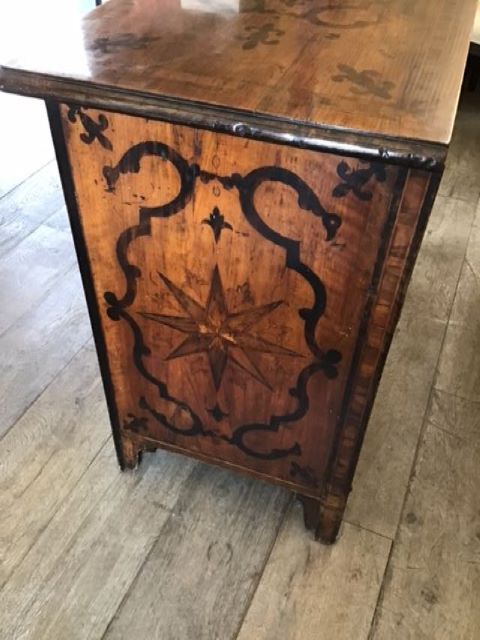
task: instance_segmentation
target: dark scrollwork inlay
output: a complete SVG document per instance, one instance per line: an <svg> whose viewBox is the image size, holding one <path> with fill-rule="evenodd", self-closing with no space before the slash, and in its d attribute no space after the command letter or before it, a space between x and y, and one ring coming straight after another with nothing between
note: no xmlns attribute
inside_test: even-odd
<svg viewBox="0 0 480 640"><path fill-rule="evenodd" d="M132 359L140 375L155 387L160 398L175 406L175 414L183 417L177 423L154 407L144 396L139 399L139 407L146 411L166 429L183 436L200 436L218 438L238 448L247 455L260 459L272 460L302 453L298 442L287 448L260 451L247 444L250 434L275 433L282 427L301 420L309 410L308 384L312 376L321 372L328 378L336 378L341 355L337 350L323 350L315 339L316 327L326 308L326 290L320 279L301 259L300 242L282 235L267 225L256 209L255 192L265 182L276 182L292 188L297 194L298 204L301 209L320 218L325 229L327 241L333 239L341 223L339 216L324 209L315 193L298 175L284 168L272 166L257 168L246 175L234 174L223 176L203 171L197 164L190 164L173 149L160 142L146 141L133 146L122 157L116 166L105 166L103 172L109 191L114 191L117 180L124 174L139 172L142 157L155 156L174 165L180 178L179 193L169 202L159 207L140 207L138 223L124 230L118 238L116 248L117 260L124 274L126 287L121 298L109 290L103 295L108 306L107 313L113 321L124 321L129 327L133 338ZM230 435L216 433L206 427L197 413L185 402L171 395L166 383L152 373L146 363L151 351L145 342L141 328L129 310L135 299L137 291L137 281L141 276L140 268L129 261L129 244L141 237L151 235L152 220L170 217L181 211L192 198L197 178L206 183L216 179L225 189L237 189L243 214L250 225L266 240L285 250L285 267L298 274L312 288L313 306L297 311L304 324L304 337L313 360L300 371L295 385L288 393L295 401L295 406L289 413L271 416L267 422L253 422L236 427ZM263 308L251 309L252 317ZM182 322L189 322L189 318L181 318Z"/></svg>
<svg viewBox="0 0 480 640"><path fill-rule="evenodd" d="M354 170L345 161L341 161L337 167L337 174L343 181L334 188L332 192L333 197L338 198L346 196L350 191L359 199L363 201L370 201L373 196L373 192L365 187L373 177L379 182L384 182L386 179L386 170L383 164L374 162L368 163L362 163L369 166Z"/></svg>
<svg viewBox="0 0 480 640"><path fill-rule="evenodd" d="M113 149L112 143L110 141L103 133L108 127L108 120L104 114L99 114L97 123L85 112L82 107L71 105L69 105L68 115L67 113L68 120L72 123L76 122L78 117L85 130L86 131L80 134L80 139L86 144L91 144L97 139L101 146L110 151Z"/></svg>

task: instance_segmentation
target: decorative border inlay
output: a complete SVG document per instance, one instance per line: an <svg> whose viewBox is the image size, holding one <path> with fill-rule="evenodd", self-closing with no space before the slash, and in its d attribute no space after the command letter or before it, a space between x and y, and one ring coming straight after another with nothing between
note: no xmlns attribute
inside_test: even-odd
<svg viewBox="0 0 480 640"><path fill-rule="evenodd" d="M337 174L343 181L336 186L332 192L332 196L336 198L344 197L351 191L359 200L366 201L370 201L373 195L372 191L364 188L374 176L378 182L384 182L386 179L386 170L384 164L371 162L362 164L368 164L368 167L354 170L350 168L349 164L342 160L337 167Z"/></svg>
<svg viewBox="0 0 480 640"><path fill-rule="evenodd" d="M110 151L112 151L113 147L111 142L103 133L109 126L108 120L104 114L99 114L97 123L89 115L85 113L82 107L73 105L69 105L69 109L67 115L68 119L71 123L75 123L78 117L85 130L86 131L80 134L80 139L86 144L91 144L97 139L101 146Z"/></svg>
<svg viewBox="0 0 480 640"><path fill-rule="evenodd" d="M321 219L328 241L334 238L341 223L340 217L325 210L314 192L301 178L291 171L275 166L260 167L243 176L237 173L225 176L204 171L196 164L190 164L171 147L156 141L146 141L132 146L122 157L116 166L104 166L103 173L109 192L114 192L116 183L122 174L139 173L141 160L146 156L154 156L172 163L180 176L180 187L176 196L167 204L156 207L140 207L138 224L124 230L118 237L116 248L117 260L124 274L126 286L121 298L111 291L105 292L104 298L108 305L107 314L113 320L127 322L133 337L133 362L142 377L156 387L161 398L176 405L177 409L189 418L189 427L179 428L148 402L144 396L139 399L139 407L147 412L165 428L181 436L205 436L222 439L248 455L259 459L272 460L302 453L298 441L290 447L261 452L250 447L245 440L252 432L277 432L281 426L301 420L309 411L308 382L312 376L321 371L330 380L338 376L337 367L342 355L335 349L323 350L315 340L315 329L326 308L326 290L320 279L300 258L300 242L282 235L267 225L256 209L254 199L257 189L266 181L287 185L297 192L299 207ZM206 428L199 417L188 404L172 396L164 382L151 373L144 360L152 353L146 344L140 327L128 309L134 302L137 290L137 280L141 275L140 267L129 262L128 251L130 243L143 236L151 235L152 218L160 219L172 216L181 211L192 198L197 178L206 183L216 181L226 189L238 191L242 211L247 221L264 239L285 250L285 267L295 272L307 282L313 292L313 305L298 312L304 324L305 341L314 360L302 369L293 388L289 390L290 396L296 400L296 407L288 414L271 416L268 422L254 422L236 427L231 435L218 434Z"/></svg>

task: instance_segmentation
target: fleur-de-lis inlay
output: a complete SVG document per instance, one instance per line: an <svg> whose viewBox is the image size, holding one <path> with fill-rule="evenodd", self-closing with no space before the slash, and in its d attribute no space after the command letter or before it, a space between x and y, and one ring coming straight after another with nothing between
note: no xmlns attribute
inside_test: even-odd
<svg viewBox="0 0 480 640"><path fill-rule="evenodd" d="M70 105L67 115L68 119L71 123L75 123L78 117L85 130L85 132L80 133L80 139L86 144L91 144L97 139L101 146L110 151L114 149L111 142L103 133L109 126L108 120L104 114L98 114L98 122L97 122L85 112L84 108L74 105Z"/></svg>
<svg viewBox="0 0 480 640"><path fill-rule="evenodd" d="M391 91L395 88L395 84L391 81L382 79L381 75L378 71L369 69L360 71L351 66L343 64L338 64L338 68L341 73L332 76L333 82L341 82L346 81L351 83L350 92L360 95L373 95L383 99L388 100L392 98Z"/></svg>
<svg viewBox="0 0 480 640"><path fill-rule="evenodd" d="M266 23L266 24L259 26L258 25L245 27L246 34L240 38L243 40L242 49L249 50L255 49L259 44L268 45L277 45L280 41L277 37L284 35L286 32L276 27L275 23Z"/></svg>
<svg viewBox="0 0 480 640"><path fill-rule="evenodd" d="M215 206L211 213L209 217L202 220L202 224L205 224L211 227L214 235L215 243L218 243L223 229L233 230L232 226L229 222L225 221L225 217L221 213L218 207Z"/></svg>

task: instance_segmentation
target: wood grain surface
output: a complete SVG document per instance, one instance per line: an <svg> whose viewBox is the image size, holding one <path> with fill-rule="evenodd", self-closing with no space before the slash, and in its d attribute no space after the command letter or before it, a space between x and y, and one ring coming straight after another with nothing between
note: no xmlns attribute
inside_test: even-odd
<svg viewBox="0 0 480 640"><path fill-rule="evenodd" d="M317 545L303 528L301 510L295 502L284 514L285 492L208 467L168 454L147 454L140 468L130 475L119 472L109 434L108 417L93 349L90 344L69 362L79 345L78 334L90 335L87 314L74 311L83 297L79 279L71 272L59 276L40 300L7 330L1 340L0 386L13 422L0 444L0 598L0 638L29 640L128 637L150 640L152 628L163 631L162 640L178 640L178 629L186 630L181 640L211 639L217 631L221 640L299 638L362 640L475 638L478 627L479 558L478 495L478 404L469 359L477 353L480 208L471 233L472 214L478 203L479 134L478 97L465 96L452 148L456 157L447 163L444 197L434 206L367 432L346 522L336 546ZM45 189L40 178L32 178L0 201L0 217L11 231L18 222L18 242L7 232L5 250L15 252L24 238L40 224L65 228L66 218L52 217L51 175L45 174ZM433 391L423 434L423 420L447 326L450 334L443 350L439 388ZM24 288L34 288L38 270L25 274ZM22 288L10 291L9 304L21 304ZM456 310L450 314L460 272ZM230 554L227 545L232 539L240 546ZM218 505L212 503L210 488L214 487ZM19 376L12 382L11 371L18 368ZM456 353L455 367L446 368Z"/></svg>
<svg viewBox="0 0 480 640"><path fill-rule="evenodd" d="M476 638L480 623L478 596L480 588L479 519L478 499L480 442L479 404L454 395L434 390L421 439L415 474L410 485L402 518L371 637L376 640L386 640L395 636L410 640L434 638L440 640Z"/></svg>
<svg viewBox="0 0 480 640"><path fill-rule="evenodd" d="M292 640L350 640L368 637L380 583L385 570L391 546L391 541L370 531L345 523L338 543L330 548L319 544L302 534L303 527L299 505L294 504L288 512L240 631L237 640L274 640L281 638ZM345 600L339 605L339 592Z"/></svg>
<svg viewBox="0 0 480 640"><path fill-rule="evenodd" d="M122 434L126 440L158 443L253 471L313 495L321 494L344 401L349 373L385 231L389 233L407 174L396 167L370 164L307 151L293 153L282 147L126 116L61 107L83 229L105 338ZM426 182L420 173L420 197L408 212L413 226L402 232L402 217L396 224L392 265L402 271ZM378 301L387 315L397 290L392 271L389 282L390 299ZM372 360L373 372L383 345L381 336ZM364 406L363 389L354 401ZM379 336L386 330L380 321Z"/></svg>
<svg viewBox="0 0 480 640"><path fill-rule="evenodd" d="M478 402L480 401L480 343L479 339L480 317L480 215L478 211L471 232L465 258L461 273L451 314L451 321L445 337L442 357L439 363L436 384L436 388L448 393L453 393L459 397Z"/></svg>
<svg viewBox="0 0 480 640"><path fill-rule="evenodd" d="M1 260L30 234L37 229L39 224L46 223L48 219L64 206L64 200L59 180L56 164L52 161L32 176L23 184L13 190L2 199L2 211L0 221L0 256ZM38 198L41 190L42 197Z"/></svg>
<svg viewBox="0 0 480 640"><path fill-rule="evenodd" d="M477 0L396 0L387 3L382 0L354 0L350 2L315 0L230 0L223 2L200 0L112 0L87 16L81 25L72 21L61 26L54 21L38 30L38 42L3 67L0 83L10 91L24 91L34 75L41 81L29 91L40 96L53 84L58 98L71 99L75 86L86 95L97 85L105 95L121 97L120 89L135 100L139 109L146 96L175 98L181 110L188 103L203 103L242 112L248 112L283 119L287 132L293 121L396 138L415 139L444 144L450 140Z"/></svg>
<svg viewBox="0 0 480 640"><path fill-rule="evenodd" d="M146 562L104 636L104 640L122 640L127 632L140 638L159 638L171 640L178 638L197 638L201 640L235 638L242 621L244 612L254 594L265 560L269 555L291 496L277 488L245 478L239 478L221 469L213 469L199 464L184 483L173 512L169 515ZM156 616L142 615L145 610L156 610L159 605L170 615ZM198 597L199 593L203 594L201 606ZM181 466L182 458L175 461Z"/></svg>
<svg viewBox="0 0 480 640"><path fill-rule="evenodd" d="M414 462L415 444L418 440L422 425L422 418L428 406L437 363L450 313L475 213L475 204L438 195L436 200L413 274L394 340L390 348L370 420L345 517L349 521L392 538L395 534L405 495L399 488L403 486L406 490L411 469Z"/></svg>

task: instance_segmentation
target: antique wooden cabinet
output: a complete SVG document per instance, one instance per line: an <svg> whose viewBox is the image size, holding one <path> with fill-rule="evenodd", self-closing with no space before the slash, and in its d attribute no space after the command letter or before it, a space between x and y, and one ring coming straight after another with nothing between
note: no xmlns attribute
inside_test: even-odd
<svg viewBox="0 0 480 640"><path fill-rule="evenodd" d="M45 98L91 317L120 465L134 468L142 451L159 447L186 454L283 485L303 498L306 523L322 541L331 542L337 535L372 403L404 294L442 172L459 93L475 6L475 0L352 0L112 0L86 17L81 26L52 24L53 33L39 32L39 42L1 70L2 89Z"/></svg>

